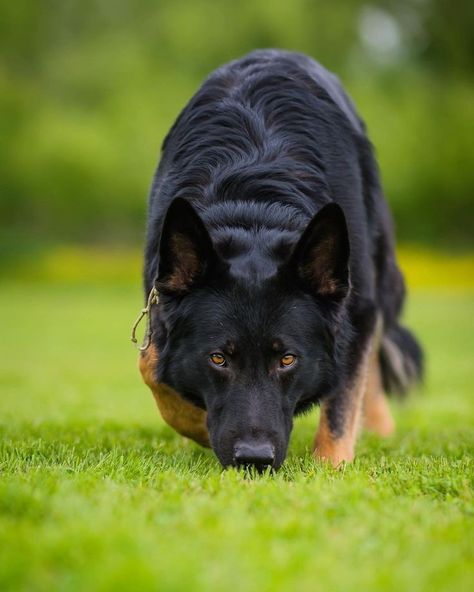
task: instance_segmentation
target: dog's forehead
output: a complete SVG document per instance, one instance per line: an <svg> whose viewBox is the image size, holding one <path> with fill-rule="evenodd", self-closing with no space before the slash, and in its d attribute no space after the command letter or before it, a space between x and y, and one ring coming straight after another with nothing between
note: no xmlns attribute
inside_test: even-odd
<svg viewBox="0 0 474 592"><path fill-rule="evenodd" d="M308 307L304 299L282 292L272 283L243 286L239 283L235 283L222 292L212 293L202 299L199 307L195 309L194 322L199 332L203 335L218 341L229 342L235 344L244 342L257 344L268 343L270 347L280 347L284 338L296 338L304 333L313 329L318 317L313 308Z"/></svg>
<svg viewBox="0 0 474 592"><path fill-rule="evenodd" d="M270 228L257 232L251 233L238 228L231 234L218 229L213 235L214 244L219 255L228 263L230 276L239 281L255 282L264 281L275 276L281 263L285 259L301 233L294 230L287 230Z"/></svg>

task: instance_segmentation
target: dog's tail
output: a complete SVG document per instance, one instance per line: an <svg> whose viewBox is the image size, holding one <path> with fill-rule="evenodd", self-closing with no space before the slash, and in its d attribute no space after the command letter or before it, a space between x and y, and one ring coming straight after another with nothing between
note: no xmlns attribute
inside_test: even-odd
<svg viewBox="0 0 474 592"><path fill-rule="evenodd" d="M382 340L379 353L383 384L385 392L404 395L413 386L421 381L423 377L424 361L423 351L413 334L407 329L397 324L385 333Z"/></svg>

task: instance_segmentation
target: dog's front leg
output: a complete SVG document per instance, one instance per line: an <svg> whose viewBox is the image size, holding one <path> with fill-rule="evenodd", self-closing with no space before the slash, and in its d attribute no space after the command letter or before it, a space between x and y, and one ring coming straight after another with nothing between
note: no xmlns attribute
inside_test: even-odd
<svg viewBox="0 0 474 592"><path fill-rule="evenodd" d="M320 421L314 444L315 446L314 455L316 459L329 462L336 468L344 462L350 462L354 459L356 439L360 430L363 400L366 388L367 375L370 352L368 350L360 362L359 367L351 384L345 391L326 401L321 404Z"/></svg>

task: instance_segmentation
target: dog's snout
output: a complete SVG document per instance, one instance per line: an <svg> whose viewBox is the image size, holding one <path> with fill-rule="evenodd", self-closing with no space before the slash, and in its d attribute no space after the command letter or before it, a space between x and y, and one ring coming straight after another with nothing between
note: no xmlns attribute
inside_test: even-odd
<svg viewBox="0 0 474 592"><path fill-rule="evenodd" d="M253 466L258 470L264 470L265 468L273 466L275 458L275 448L269 443L252 443L238 442L234 448L234 464L240 466Z"/></svg>

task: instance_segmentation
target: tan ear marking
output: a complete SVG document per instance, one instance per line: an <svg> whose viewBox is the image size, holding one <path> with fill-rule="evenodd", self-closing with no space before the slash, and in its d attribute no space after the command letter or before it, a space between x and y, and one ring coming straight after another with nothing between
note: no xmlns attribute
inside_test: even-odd
<svg viewBox="0 0 474 592"><path fill-rule="evenodd" d="M177 292L185 291L193 282L200 269L200 263L193 243L188 237L180 233L176 233L171 238L171 247L176 263L172 274L164 280L167 288Z"/></svg>
<svg viewBox="0 0 474 592"><path fill-rule="evenodd" d="M334 237L329 236L311 249L311 256L313 263L309 270L305 270L308 276L308 280L313 283L319 294L326 296L334 295L339 288L337 280L331 275L332 263L332 251L336 249L336 242Z"/></svg>

